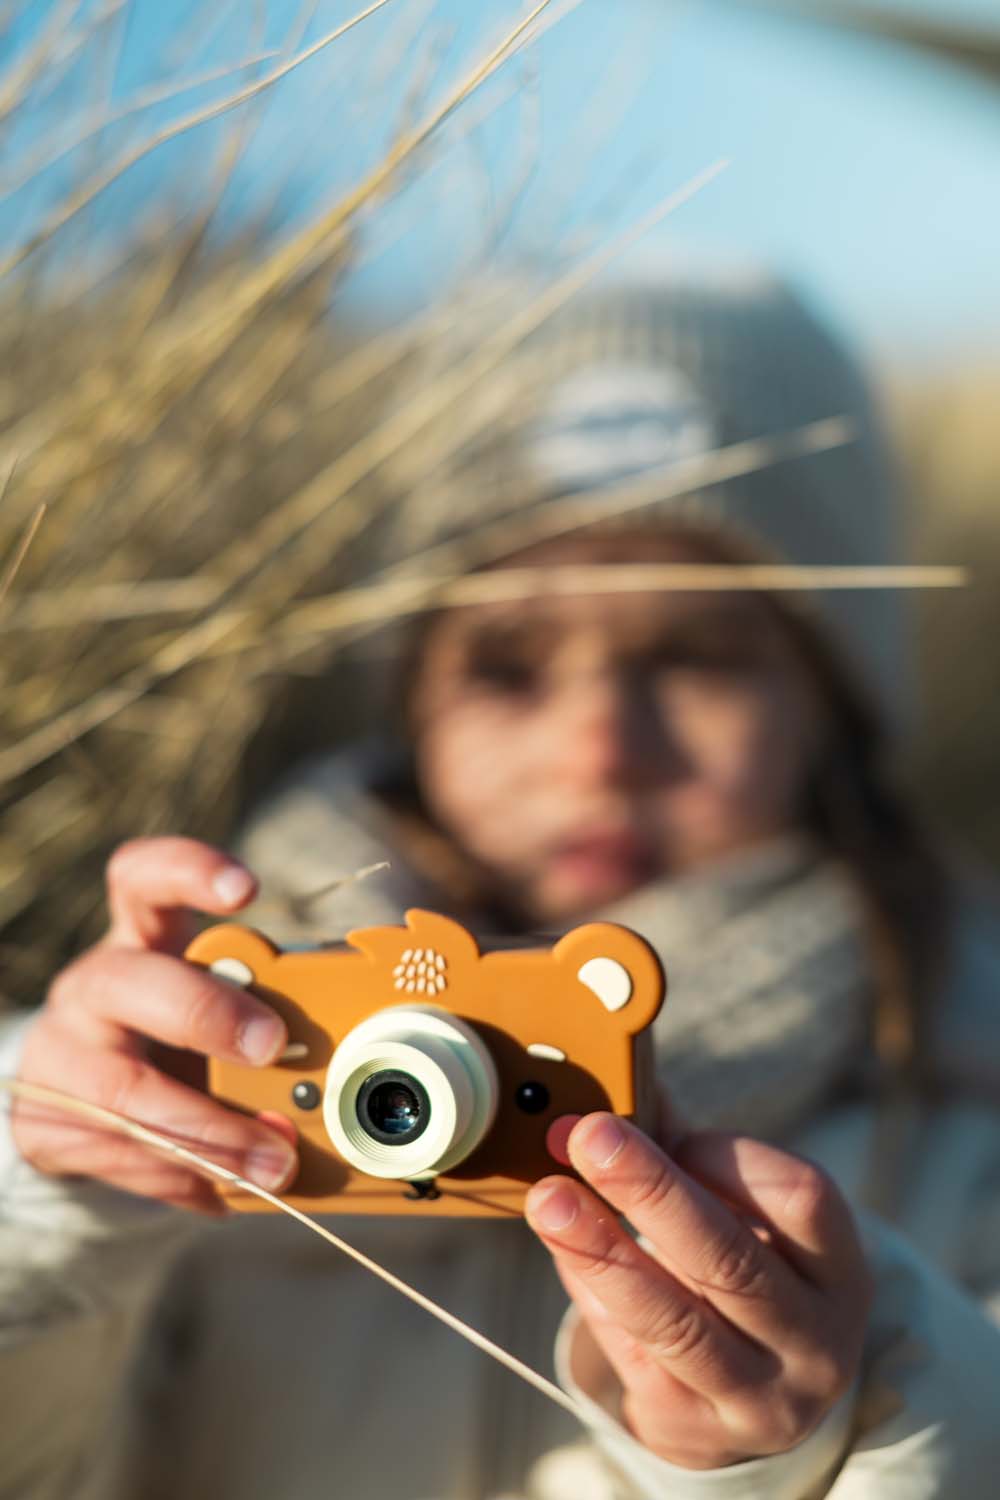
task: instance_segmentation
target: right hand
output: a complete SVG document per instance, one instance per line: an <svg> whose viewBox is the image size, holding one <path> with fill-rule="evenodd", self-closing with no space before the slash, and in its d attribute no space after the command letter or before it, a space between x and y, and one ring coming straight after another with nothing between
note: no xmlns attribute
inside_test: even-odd
<svg viewBox="0 0 1000 1500"><path fill-rule="evenodd" d="M161 1132L275 1192L291 1182L297 1167L296 1151L281 1131L230 1109L157 1069L151 1057L151 1042L200 1054L260 1065L274 1061L288 1043L285 1024L260 1000L182 958L194 928L191 909L227 917L251 901L257 886L252 874L226 854L191 839L171 837L136 840L118 848L106 870L111 929L95 947L59 973L27 1037L18 1077L97 1103ZM216 1214L225 1211L211 1181L134 1141L56 1109L19 1101L13 1112L13 1135L22 1157L46 1174L95 1177L119 1188L193 1210Z"/></svg>

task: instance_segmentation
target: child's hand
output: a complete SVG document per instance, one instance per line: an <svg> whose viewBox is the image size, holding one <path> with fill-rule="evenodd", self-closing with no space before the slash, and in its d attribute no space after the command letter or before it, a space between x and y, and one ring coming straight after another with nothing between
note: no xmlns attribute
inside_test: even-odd
<svg viewBox="0 0 1000 1500"><path fill-rule="evenodd" d="M668 1156L638 1129L610 1114L587 1115L570 1133L568 1149L573 1164L606 1201L570 1178L547 1178L532 1189L527 1202L529 1221L553 1254L557 1269L597 1343L623 1383L623 1416L640 1443L664 1459L691 1469L714 1468L789 1449L809 1434L853 1380L859 1361L870 1295L870 1278L849 1210L835 1186L818 1168L788 1153L751 1139L713 1133L691 1134ZM643 1235L644 1249L625 1231L608 1202Z"/></svg>
<svg viewBox="0 0 1000 1500"><path fill-rule="evenodd" d="M273 1061L288 1041L284 1024L263 1002L181 959L192 930L190 909L226 916L246 905L257 889L252 876L226 854L189 839L158 838L132 842L116 850L107 871L111 927L104 940L58 975L28 1036L20 1070L21 1080L53 1087L115 1110L185 1143L274 1191L288 1183L297 1167L294 1149L277 1131L233 1111L157 1070L150 1058L150 1041L197 1053L262 1064ZM13 1130L20 1153L39 1169L52 1174L94 1176L116 1186L189 1208L219 1212L219 1200L208 1181L138 1144L37 1104L19 1103L14 1112Z"/></svg>

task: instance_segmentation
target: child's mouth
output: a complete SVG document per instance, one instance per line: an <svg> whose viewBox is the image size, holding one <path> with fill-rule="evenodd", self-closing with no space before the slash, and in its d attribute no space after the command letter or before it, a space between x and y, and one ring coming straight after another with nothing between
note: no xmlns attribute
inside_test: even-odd
<svg viewBox="0 0 1000 1500"><path fill-rule="evenodd" d="M648 881L654 873L654 863L647 842L633 830L596 831L564 840L553 850L552 867L559 877L596 896L609 896L624 893Z"/></svg>

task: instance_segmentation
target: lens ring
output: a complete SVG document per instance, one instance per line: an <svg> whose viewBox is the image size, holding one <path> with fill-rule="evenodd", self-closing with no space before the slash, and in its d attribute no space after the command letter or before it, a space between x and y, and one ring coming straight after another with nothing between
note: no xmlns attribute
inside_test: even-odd
<svg viewBox="0 0 1000 1500"><path fill-rule="evenodd" d="M363 1131L380 1144L395 1147L412 1144L427 1130L431 1115L431 1104L426 1088L413 1074L394 1069L380 1069L365 1080L355 1097L355 1113Z"/></svg>
<svg viewBox="0 0 1000 1500"><path fill-rule="evenodd" d="M367 1174L408 1179L418 1175L433 1175L439 1161L452 1147L467 1118L472 1093L466 1081L456 1074L456 1064L445 1058L452 1065L446 1070L426 1049L389 1041L359 1049L347 1060L350 1066L341 1084L328 1092L323 1117L335 1145L347 1159ZM387 1145L376 1140L359 1118L355 1100L372 1074L387 1070L401 1071L419 1080L431 1101L427 1128L417 1140Z"/></svg>

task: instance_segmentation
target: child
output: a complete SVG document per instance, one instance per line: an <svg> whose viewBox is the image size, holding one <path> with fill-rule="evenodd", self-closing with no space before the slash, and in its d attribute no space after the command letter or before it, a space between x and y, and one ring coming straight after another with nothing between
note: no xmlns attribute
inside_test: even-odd
<svg viewBox="0 0 1000 1500"><path fill-rule="evenodd" d="M6 1046L22 1077L87 1096L185 1138L276 1189L294 1174L294 1148L281 1122L240 1118L158 1071L151 1042L265 1063L282 1051L285 1030L263 1003L182 963L188 908L230 916L262 891L250 918L280 942L398 919L409 904L451 911L483 932L553 930L598 913L634 926L661 950L672 988L655 1036L668 1111L658 1143L599 1114L577 1123L565 1148L588 1188L554 1172L529 1195L527 1223L348 1219L345 1235L537 1367L545 1364L559 1322L559 1376L594 1416L593 1438L355 1267L298 1241L284 1221L235 1221L198 1235L187 1218L78 1182L82 1175L175 1206L218 1211L207 1183L132 1146L18 1109L8 1205L8 1410L17 1420L4 1478L10 1494L280 1496L838 1496L988 1495L1000 1450L991 1411L1000 1370L1000 1337L969 1300L873 1219L859 1233L845 1199L887 1208L952 1277L987 1301L998 1287L996 1062L996 945L985 914L954 887L885 777L877 719L854 672L879 628L873 685L900 679L886 600L840 602L833 629L803 603L754 592L594 592L596 575L556 588L554 568L727 563L774 555L824 563L880 561L891 529L888 478L855 371L791 296L765 283L607 290L534 341L515 370L519 398L506 422L468 444L426 540L440 541L443 516L481 508L488 475L522 494L518 516L545 524L570 493L591 492L595 520L602 486L659 485L661 504L508 554L514 598L437 612L416 632L401 686L403 728L396 744L321 756L293 772L243 831L240 861L185 839L136 842L111 861L109 938L57 978L39 1018ZM855 442L671 501L668 478L700 452L844 413L855 420ZM309 903L335 876L386 856L390 872ZM140 1350L111 1407L107 1391L135 1346ZM641 1231L634 1241L601 1200ZM789 1148L824 1161L834 1181Z"/></svg>

